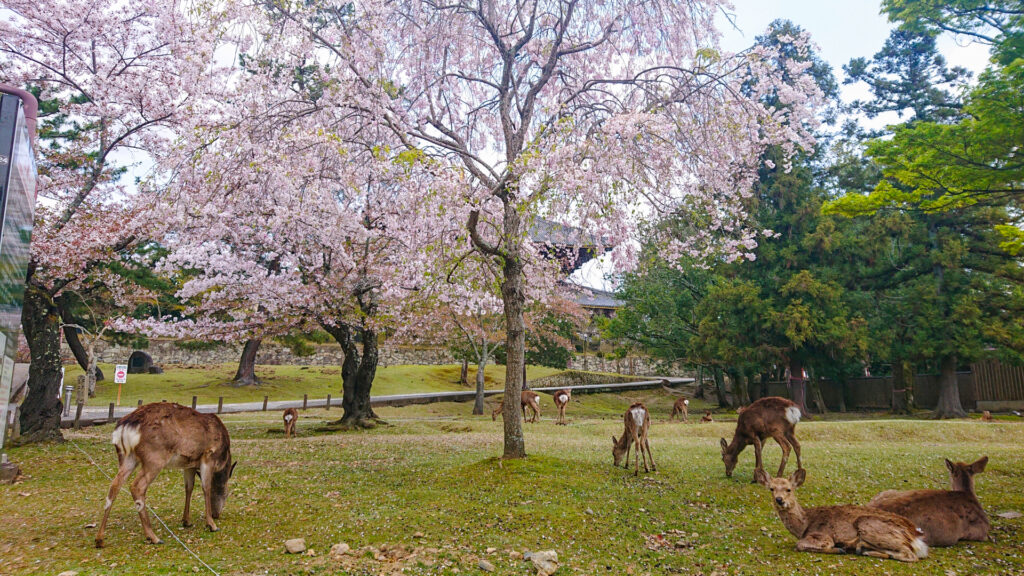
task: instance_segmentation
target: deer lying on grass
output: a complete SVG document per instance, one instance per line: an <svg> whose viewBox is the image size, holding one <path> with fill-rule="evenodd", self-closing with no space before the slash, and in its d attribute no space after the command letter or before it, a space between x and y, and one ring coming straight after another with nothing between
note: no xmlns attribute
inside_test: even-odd
<svg viewBox="0 0 1024 576"><path fill-rule="evenodd" d="M875 508L854 505L802 508L796 499L795 489L803 484L806 476L805 469L799 468L788 478L770 478L762 468L754 472L758 483L771 490L775 509L787 530L799 539L795 548L800 551L840 554L852 551L858 554L914 562L927 556L928 548L914 524L905 517Z"/></svg>
<svg viewBox="0 0 1024 576"><path fill-rule="evenodd" d="M629 407L624 415L624 431L619 440L612 436L614 465L618 466L625 456L624 468L628 469L629 454L631 446L635 443L635 475L639 474L639 461L642 457L645 472L655 471L656 467L649 447L648 434L651 420L648 412L644 404L640 402L636 402ZM651 463L648 468L648 459Z"/></svg>
<svg viewBox="0 0 1024 576"><path fill-rule="evenodd" d="M931 546L950 546L961 540L983 541L988 538L990 522L976 495L973 476L983 472L988 460L987 456L969 464L944 460L950 472L951 490L935 490L885 491L875 496L867 505L905 516L923 530L925 542Z"/></svg>
<svg viewBox="0 0 1024 576"><path fill-rule="evenodd" d="M283 417L285 433L285 437L288 438L295 436L295 429L298 417L298 411L294 408L288 408L283 412Z"/></svg>
<svg viewBox="0 0 1024 576"><path fill-rule="evenodd" d="M521 408L523 415L524 421L529 422L536 422L540 415L539 394L530 390L523 390L521 393ZM502 412L504 405L504 398L492 412L492 420L496 420L497 415ZM532 417L529 419L526 418L526 409L528 406L532 412Z"/></svg>
<svg viewBox="0 0 1024 576"><path fill-rule="evenodd" d="M566 425L565 416L565 410L571 398L571 390L567 389L563 389L555 392L553 398L555 404L558 410L558 416L556 422L559 425Z"/></svg>
<svg viewBox="0 0 1024 576"><path fill-rule="evenodd" d="M982 415L981 420L987 422L992 422L993 418L990 411L986 410L982 412Z"/></svg>
<svg viewBox="0 0 1024 576"><path fill-rule="evenodd" d="M674 420L677 415L681 414L683 422L688 420L688 410L689 400L685 398L679 398L674 403L670 418L670 421Z"/></svg>
<svg viewBox="0 0 1024 576"><path fill-rule="evenodd" d="M703 423L712 423L713 421L712 413L710 409L707 409L701 419L702 424Z"/></svg>
<svg viewBox="0 0 1024 576"><path fill-rule="evenodd" d="M795 436L795 425L800 421L801 411L793 401L779 397L766 397L758 400L742 410L737 420L737 426L731 443L727 443L724 438L720 439L721 451L727 477L731 477L732 473L738 462L738 456L749 443L754 446L756 463L755 470L763 469L762 454L762 441L770 436L779 444L783 452L777 476L781 476L784 472L791 448L795 451L797 459L797 468L802 469L800 445Z"/></svg>
<svg viewBox="0 0 1024 576"><path fill-rule="evenodd" d="M142 466L130 487L146 538L155 545L163 542L153 531L145 504L147 488L163 468L168 467L184 469L185 503L182 525L189 528L190 501L196 475L199 475L204 498L206 526L212 531L219 530L214 520L219 517L227 496L227 484L236 463L232 463L229 435L221 420L215 414L202 414L190 408L173 403L161 402L141 406L118 422L111 437L119 460L119 469L110 486L102 518L95 540L96 547L103 548L104 532L113 503L122 485L137 467Z"/></svg>

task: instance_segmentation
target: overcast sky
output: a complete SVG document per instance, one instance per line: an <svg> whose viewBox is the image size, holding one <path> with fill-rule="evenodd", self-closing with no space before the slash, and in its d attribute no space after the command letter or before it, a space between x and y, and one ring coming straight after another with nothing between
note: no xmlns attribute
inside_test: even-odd
<svg viewBox="0 0 1024 576"><path fill-rule="evenodd" d="M735 52L748 48L773 20L782 18L792 21L809 32L823 59L830 63L841 89L843 102L869 98L870 94L865 85L842 85L843 77L842 66L854 58L863 56L869 58L881 49L893 26L880 11L880 3L876 0L732 0L735 27L723 16L719 18L718 27L723 33L722 48ZM988 63L988 48L984 46L945 34L939 37L938 46L950 66L962 66L978 74ZM596 288L613 289L613 285L605 281L606 272L612 270L610 265L591 261L571 278L576 282ZM870 127L882 127L886 124L898 122L896 114L865 122Z"/></svg>

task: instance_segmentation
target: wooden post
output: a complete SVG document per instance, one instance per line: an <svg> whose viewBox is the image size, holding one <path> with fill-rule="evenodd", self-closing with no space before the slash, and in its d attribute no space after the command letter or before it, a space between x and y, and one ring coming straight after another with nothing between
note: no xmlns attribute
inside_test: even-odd
<svg viewBox="0 0 1024 576"><path fill-rule="evenodd" d="M327 396L325 409L330 409L331 400L331 396L329 393Z"/></svg>
<svg viewBox="0 0 1024 576"><path fill-rule="evenodd" d="M196 409L197 405L197 396L193 396L192 399L191 407L194 411Z"/></svg>
<svg viewBox="0 0 1024 576"><path fill-rule="evenodd" d="M143 400L141 399L139 399L137 403L137 407L141 407L143 403Z"/></svg>
<svg viewBox="0 0 1024 576"><path fill-rule="evenodd" d="M304 394L303 403L302 409L305 410L307 409L308 398L308 394Z"/></svg>
<svg viewBox="0 0 1024 576"><path fill-rule="evenodd" d="M114 417L115 403L114 404L113 402L109 404L108 413L108 421L113 421Z"/></svg>
<svg viewBox="0 0 1024 576"><path fill-rule="evenodd" d="M264 396L262 409L263 411L267 411L268 401L268 396Z"/></svg>
<svg viewBox="0 0 1024 576"><path fill-rule="evenodd" d="M222 396L218 398L218 405L217 412L218 414L222 413L223 403L223 398Z"/></svg>
<svg viewBox="0 0 1024 576"><path fill-rule="evenodd" d="M77 403L75 419L73 425L75 429L80 429L80 421L82 413L84 406L84 402L79 402Z"/></svg>

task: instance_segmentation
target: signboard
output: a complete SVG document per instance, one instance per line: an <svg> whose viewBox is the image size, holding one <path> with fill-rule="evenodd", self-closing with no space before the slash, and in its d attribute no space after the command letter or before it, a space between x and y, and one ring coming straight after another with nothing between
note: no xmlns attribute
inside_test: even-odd
<svg viewBox="0 0 1024 576"><path fill-rule="evenodd" d="M128 366L125 364L119 364L115 366L114 383L121 384L126 383L127 372Z"/></svg>

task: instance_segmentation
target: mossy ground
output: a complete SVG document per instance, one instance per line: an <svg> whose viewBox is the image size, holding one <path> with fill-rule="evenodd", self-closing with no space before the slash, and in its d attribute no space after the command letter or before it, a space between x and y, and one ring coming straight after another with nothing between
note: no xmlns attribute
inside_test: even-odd
<svg viewBox="0 0 1024 576"><path fill-rule="evenodd" d="M525 562L510 558L509 551L555 549L563 565L558 574L1021 574L1024 569L1024 518L1004 519L994 514L1024 508L1024 422L936 421L879 418L861 421L816 419L797 426L809 479L798 495L804 505L866 502L876 492L891 488L944 487L948 481L942 458L969 460L988 454L990 465L976 481L980 497L993 519L993 542L973 542L934 551L917 565L864 557L799 554L772 509L766 490L752 483L753 453L745 451L733 479L724 478L717 438L731 436L736 415L716 414L715 424L693 423L703 404L695 400L689 424L666 422L673 398L660 390L625 394L575 397L569 409L570 426L554 426L551 398L542 397L543 422L525 426L529 458L519 461L500 461L501 425L488 417L469 416L470 404L440 404L379 410L389 424L371 431L319 434L312 429L340 412L302 412L298 439L283 439L279 414L241 414L225 416L238 466L218 534L206 532L200 521L201 495L193 508L194 528L180 529L182 494L180 473L165 470L149 490L149 503L192 549L222 574L478 574L477 559L487 558L501 575L534 574ZM126 489L113 508L105 550L91 546L109 481L70 443L12 449L8 452L28 476L17 485L0 487L0 574L56 574L67 569L86 574L203 574L197 562L159 528L167 543L157 547L145 543ZM611 465L611 436L621 433L621 414L631 401L644 399L655 416L650 438L659 472L637 476ZM110 475L117 466L106 425L68 435ZM283 540L303 537L316 556L284 554ZM345 541L357 552L338 561L326 554L332 544ZM778 464L779 449L771 442L765 452L769 470ZM667 548L648 536L665 533Z"/></svg>

